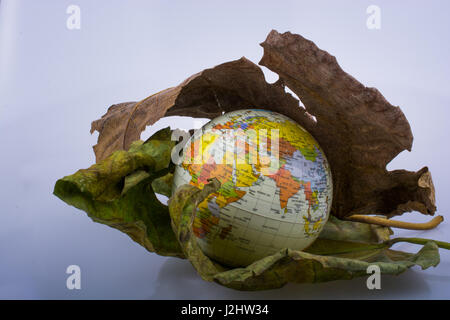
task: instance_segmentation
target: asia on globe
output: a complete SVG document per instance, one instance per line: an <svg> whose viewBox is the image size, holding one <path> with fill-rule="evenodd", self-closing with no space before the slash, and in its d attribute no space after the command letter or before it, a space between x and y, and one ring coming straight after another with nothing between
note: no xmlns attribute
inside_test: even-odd
<svg viewBox="0 0 450 320"><path fill-rule="evenodd" d="M317 237L328 218L332 201L332 180L330 167L324 153L315 139L297 123L285 116L268 110L249 109L230 112L217 117L195 132L184 145L181 158L177 161L173 190L184 184L190 184L201 189L214 177L220 182L220 188L198 205L192 228L198 244L204 253L212 259L229 266L246 266L283 248L302 250L309 246Z"/></svg>

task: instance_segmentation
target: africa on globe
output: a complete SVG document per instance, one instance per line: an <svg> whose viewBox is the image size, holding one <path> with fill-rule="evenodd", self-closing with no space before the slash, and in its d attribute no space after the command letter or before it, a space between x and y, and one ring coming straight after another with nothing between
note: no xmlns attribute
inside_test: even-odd
<svg viewBox="0 0 450 320"><path fill-rule="evenodd" d="M174 190L184 184L190 184L201 189L214 177L221 183L220 188L199 204L193 223L193 232L202 251L212 259L229 266L246 266L257 260L283 249L303 250L317 238L329 216L332 200L332 180L330 167L324 153L316 140L303 128L288 117L272 111L256 109L246 109L224 114L210 121L193 135L184 146L182 156L174 174Z"/></svg>

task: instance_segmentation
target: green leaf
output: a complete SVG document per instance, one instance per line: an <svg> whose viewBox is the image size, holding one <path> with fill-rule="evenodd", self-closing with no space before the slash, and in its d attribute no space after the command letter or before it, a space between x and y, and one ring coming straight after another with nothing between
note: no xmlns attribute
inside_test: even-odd
<svg viewBox="0 0 450 320"><path fill-rule="evenodd" d="M86 169L79 170L74 174L58 180L55 185L54 194L67 203L86 212L93 221L105 224L126 233L135 241L145 247L148 251L155 252L161 255L183 257L183 254L171 228L168 207L159 202L152 187L152 182L169 175L173 168L170 161L171 151L176 142L170 140L171 134L170 127L156 133L145 142L139 141L132 144L128 151L117 151L104 160Z"/></svg>
<svg viewBox="0 0 450 320"><path fill-rule="evenodd" d="M320 238L326 239L355 241L366 242L376 242L389 240L389 239L393 232L390 228L381 226L349 221L341 220L333 215L331 214L320 235Z"/></svg>
<svg viewBox="0 0 450 320"><path fill-rule="evenodd" d="M439 261L438 246L430 240L417 254L408 254L394 255L389 252L383 252L383 249L363 251L358 251L357 255L351 255L351 258L335 256L325 256L312 254L305 252L284 249L273 255L260 260L245 268L238 268L216 274L214 280L225 286L241 290L256 290L269 289L281 287L289 282L306 283L313 283L344 279L350 279L360 276L367 276L367 267L374 264L379 266L382 274L398 275L414 265L419 265L423 268L437 265Z"/></svg>
<svg viewBox="0 0 450 320"><path fill-rule="evenodd" d="M203 279L216 282L227 287L242 290L261 290L281 287L289 282L310 283L352 278L366 275L367 266L377 264L383 274L399 274L416 264L424 269L439 264L438 247L449 249L450 244L426 239L412 238L389 239L392 232L389 228L342 220L331 216L319 237L312 245L303 251L296 251L285 248L246 267L231 269L208 258L200 249L191 228L197 205L211 193L220 188L220 183L215 178L202 190L190 185L181 186L169 200L169 208L156 199L156 192L169 197L172 193L173 165L170 160L171 151L176 142L171 141L171 132L168 127L158 132L145 142L139 141L134 142L127 151L117 151L99 163L58 180L53 193L67 203L85 211L94 221L105 224L126 233L135 241L150 251L162 255L182 258L187 257ZM409 242L423 246L416 254L389 249L396 242Z"/></svg>
<svg viewBox="0 0 450 320"><path fill-rule="evenodd" d="M173 173L168 173L168 174L159 178L156 178L152 183L153 190L157 193L170 197L172 193L173 175Z"/></svg>
<svg viewBox="0 0 450 320"><path fill-rule="evenodd" d="M392 233L388 228L374 229L370 226L355 222L343 221L331 218L324 234L319 238L305 251L297 251L285 248L272 255L259 260L246 267L230 269L215 262L207 257L200 249L192 232L192 223L198 204L221 185L215 179L202 190L190 185L181 186L169 201L169 209L172 220L172 226L184 254L204 280L216 282L224 286L240 290L262 290L283 287L287 282L306 283L312 283L344 279L349 279L360 276L367 276L367 269L369 265L378 265L383 274L398 275L414 265L420 266L424 269L439 264L438 244L433 241L427 240L422 241L423 247L415 254L388 249L397 241L388 239L387 235Z"/></svg>

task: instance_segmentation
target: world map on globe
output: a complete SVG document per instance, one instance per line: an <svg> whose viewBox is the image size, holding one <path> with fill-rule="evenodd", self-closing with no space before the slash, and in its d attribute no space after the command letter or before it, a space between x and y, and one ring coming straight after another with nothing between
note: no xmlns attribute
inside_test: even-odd
<svg viewBox="0 0 450 320"><path fill-rule="evenodd" d="M311 244L317 237L328 218L332 201L332 182L331 171L327 160L317 141L303 128L288 117L272 111L256 109L246 109L224 114L210 121L193 135L184 146L181 160L176 168L174 176L174 190L184 184L190 184L201 189L215 177L220 183L220 188L199 204L193 223L193 232L202 251L212 259L229 266L244 266L284 248L302 250Z"/></svg>

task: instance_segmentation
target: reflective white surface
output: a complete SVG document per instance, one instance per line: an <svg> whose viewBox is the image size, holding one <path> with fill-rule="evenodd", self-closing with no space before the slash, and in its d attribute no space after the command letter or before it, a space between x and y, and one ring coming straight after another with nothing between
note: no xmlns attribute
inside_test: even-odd
<svg viewBox="0 0 450 320"><path fill-rule="evenodd" d="M112 103L138 100L180 82L192 74L217 64L245 56L256 63L262 57L262 49L259 45L271 29L301 34L335 56L342 67L365 85L377 87L392 104L401 106L411 124L415 138L412 153L403 152L389 165L389 169L417 170L427 164L432 173L437 193L438 213L445 216L450 213L449 132L450 107L449 20L450 3L439 1L376 1L381 9L381 30L368 30L366 9L372 1L284 1L280 2L266 1L189 2L181 1L38 1L2 0L0 4L0 171L1 180L0 267L0 298L255 298L293 299L302 298L450 298L450 254L442 249L440 266L424 271L413 268L399 277L382 276L381 291L368 291L365 278L312 285L290 284L281 289L262 292L239 292L202 281L187 261L150 254L119 231L94 223L82 212L67 205L51 194L55 180L90 165L95 161L91 146L96 143L97 134L90 135L90 122L100 117ZM449 222L445 221L437 229L430 231L396 231L397 235L417 236L450 241ZM82 274L82 290L66 290L66 267L71 264L80 265ZM77 4L81 10L81 30L70 30L66 28L67 6ZM143 134L143 138L169 123L175 127L191 127L192 120L177 117L165 120ZM427 221L426 217L412 213L403 215L402 220ZM399 244L394 248L417 251L417 247L408 244ZM278 78L265 68L267 81L273 82Z"/></svg>

